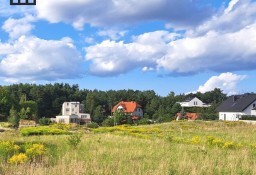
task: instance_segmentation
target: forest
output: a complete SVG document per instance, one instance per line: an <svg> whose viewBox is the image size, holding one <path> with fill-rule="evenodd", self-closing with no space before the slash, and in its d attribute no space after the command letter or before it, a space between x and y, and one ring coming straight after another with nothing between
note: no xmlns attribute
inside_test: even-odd
<svg viewBox="0 0 256 175"><path fill-rule="evenodd" d="M17 116L18 118L27 119L38 120L43 117L48 118L52 118L62 113L61 112L62 103L66 101L77 101L85 105L84 112L91 114L92 120L100 125L111 113L111 108L120 101L135 101L141 105L144 112L144 118L156 121L158 123L172 120L177 112L181 112L181 106L176 103L184 100L189 97L197 97L205 103L212 106L208 108L186 108L186 112L196 112L200 114L201 119L209 120L213 120L217 118L216 108L221 102L227 98L227 95L217 88L212 91L204 93L197 92L196 94L181 94L177 95L173 92L171 92L165 97L160 96L152 90L147 90L143 91L127 89L128 90L110 90L106 91L96 90L80 89L77 84L73 85L59 83L42 85L30 84L20 84L16 84L5 86L0 86L0 121L6 121L12 117Z"/></svg>

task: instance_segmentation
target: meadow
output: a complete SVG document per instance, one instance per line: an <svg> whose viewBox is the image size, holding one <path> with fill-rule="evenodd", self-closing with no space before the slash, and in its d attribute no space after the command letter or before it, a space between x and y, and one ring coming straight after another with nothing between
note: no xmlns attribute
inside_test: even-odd
<svg viewBox="0 0 256 175"><path fill-rule="evenodd" d="M135 126L123 125L112 127L104 127L88 130L84 128L79 128L67 134L64 131L62 135L31 135L26 133L22 135L19 130L0 133L0 158L2 157L0 168L0 175L132 175L196 175L213 175L238 174L249 175L256 174L256 125L253 125L240 122L198 121L191 122L185 121L173 121L168 123L140 126ZM78 133L79 131L78 141L76 145L70 143L70 139ZM13 153L8 155L3 154L8 149ZM62 133L58 129L58 134Z"/></svg>

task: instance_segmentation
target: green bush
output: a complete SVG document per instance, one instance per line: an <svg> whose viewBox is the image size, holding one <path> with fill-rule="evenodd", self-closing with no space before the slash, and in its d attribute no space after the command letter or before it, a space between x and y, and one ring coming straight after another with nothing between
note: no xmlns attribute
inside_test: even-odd
<svg viewBox="0 0 256 175"><path fill-rule="evenodd" d="M51 124L51 120L48 118L42 117L44 118L40 118L39 120L39 124L43 126L50 125Z"/></svg>
<svg viewBox="0 0 256 175"><path fill-rule="evenodd" d="M100 126L95 122L90 122L92 123L88 123L87 126L89 128L98 128Z"/></svg>
<svg viewBox="0 0 256 175"><path fill-rule="evenodd" d="M256 120L256 116L247 115L243 115L241 118L241 120Z"/></svg>
<svg viewBox="0 0 256 175"><path fill-rule="evenodd" d="M19 151L20 147L17 145L13 143L15 142L7 141L3 141L1 142L0 143L0 158L2 161L6 161L8 158L12 156Z"/></svg>
<svg viewBox="0 0 256 175"><path fill-rule="evenodd" d="M143 118L137 121L139 122L136 122L140 125L145 125L152 124L152 123L149 119L145 118Z"/></svg>
<svg viewBox="0 0 256 175"><path fill-rule="evenodd" d="M56 135L69 134L69 132L65 130L54 128L44 126L41 126L37 127L25 127L20 129L20 131L23 136L38 135Z"/></svg>
<svg viewBox="0 0 256 175"><path fill-rule="evenodd" d="M76 149L81 141L82 135L81 133L75 133L71 135L70 135L67 140L69 145L74 149Z"/></svg>
<svg viewBox="0 0 256 175"><path fill-rule="evenodd" d="M102 126L105 127L106 127L114 126L114 119L112 118L108 118L106 119L102 122Z"/></svg>

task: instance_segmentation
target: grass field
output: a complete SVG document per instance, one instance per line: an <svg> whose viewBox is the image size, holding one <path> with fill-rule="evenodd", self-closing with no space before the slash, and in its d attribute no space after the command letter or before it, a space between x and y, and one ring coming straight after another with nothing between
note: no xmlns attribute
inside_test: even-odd
<svg viewBox="0 0 256 175"><path fill-rule="evenodd" d="M0 133L0 141L12 141L17 144L28 143L39 143L45 145L47 152L38 162L32 161L21 164L11 164L6 161L2 161L0 165L0 174L3 175L173 175L185 175L189 174L193 175L238 174L249 175L256 174L256 125L252 125L239 122L209 122L197 121L193 122L183 121L178 122L174 121L173 122L156 125L138 126L119 126L108 128L101 128L95 129L90 132L83 132L81 142L76 149L75 149L68 144L68 139L71 135L23 136L17 131L9 131L4 133Z"/></svg>

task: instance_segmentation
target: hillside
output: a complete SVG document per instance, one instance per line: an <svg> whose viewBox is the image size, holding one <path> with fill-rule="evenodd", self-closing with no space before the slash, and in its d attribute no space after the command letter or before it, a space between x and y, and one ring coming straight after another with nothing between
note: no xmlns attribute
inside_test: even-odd
<svg viewBox="0 0 256 175"><path fill-rule="evenodd" d="M31 143L39 143L45 145L48 152L38 159L25 163L12 164L3 162L0 167L0 174L53 175L93 174L116 175L124 174L162 175L173 174L177 175L190 174L194 175L205 174L256 174L255 166L256 150L256 136L252 134L256 130L255 126L239 122L205 122L201 121L189 122L185 121L177 122L172 122L155 125L137 126L122 125L114 127L94 129L88 132L81 128L80 129L83 133L81 136L81 141L76 148L69 144L70 135L28 136L21 136L19 131L13 131L1 133L0 141L0 149L2 149L1 145L2 141L11 141L19 145Z"/></svg>

